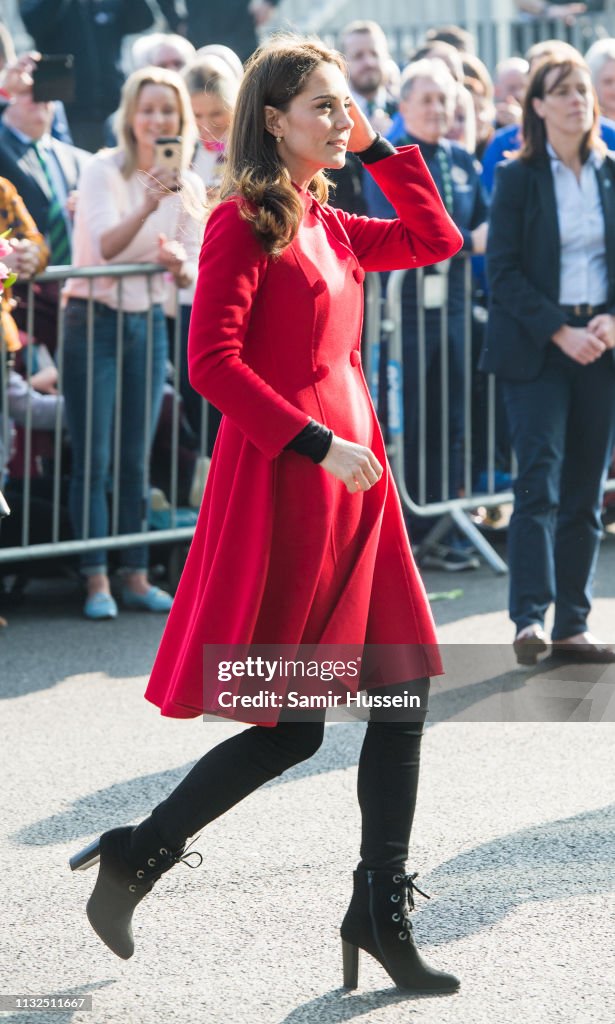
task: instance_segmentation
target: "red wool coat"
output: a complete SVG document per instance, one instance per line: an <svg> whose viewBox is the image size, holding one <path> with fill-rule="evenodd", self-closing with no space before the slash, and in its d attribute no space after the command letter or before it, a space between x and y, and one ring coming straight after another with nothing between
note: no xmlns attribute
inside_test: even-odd
<svg viewBox="0 0 615 1024"><path fill-rule="evenodd" d="M364 273L429 265L457 253L463 240L447 213L417 148L413 145L367 167L396 209L399 220L387 221L357 217L318 203L309 193L304 195L305 214L296 238L277 260L266 255L233 198L221 204L211 213L206 229L191 320L188 357L191 385L224 413L214 452L196 531L145 695L169 717L192 717L207 712L245 720L245 712L219 709L217 691L231 688L203 675L204 644L295 644L304 643L413 645L412 664L399 664L386 681L391 683L441 672L433 623L422 582L416 571L384 445L360 363ZM307 457L284 448L313 419L331 428L336 435L370 447L385 470L379 482L367 491L350 495L343 484ZM263 718L273 725L278 715L271 711Z"/></svg>

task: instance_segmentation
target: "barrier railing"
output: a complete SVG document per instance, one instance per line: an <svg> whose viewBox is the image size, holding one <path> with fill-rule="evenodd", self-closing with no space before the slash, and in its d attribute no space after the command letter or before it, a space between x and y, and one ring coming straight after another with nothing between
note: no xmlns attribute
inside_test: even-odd
<svg viewBox="0 0 615 1024"><path fill-rule="evenodd" d="M58 395L52 432L51 521L46 542L31 542L33 482L30 470L33 454L33 413L34 395L29 387L25 398L25 414L22 419L23 431L23 473L19 501L21 521L21 544L0 548L0 564L77 554L100 549L121 549L136 544L162 544L191 540L195 527L177 525L181 341L181 316L175 292L176 317L172 342L173 358L173 402L170 449L168 529L151 529L148 524L150 499L149 459L145 458L141 483L141 532L119 533L119 481L123 382L121 372L124 337L124 318L130 313L123 308L123 282L130 277L138 276L147 278L150 301L146 319L146 380L152 380L153 316L151 298L152 276L165 272L165 268L155 264L127 264L104 267L76 268L51 267L28 284L26 304L26 333L30 342L36 337L35 287L74 278L86 279L89 283L86 320L87 372L84 387L86 411L85 480L90 480L93 401L93 345L97 303L93 295L93 281L101 277L118 279L117 368L115 393L109 536L91 539L89 527L91 496L89 486L85 488L81 538L61 538L63 440L64 434L62 394L65 358L65 310L62 301L58 301L55 358L58 374ZM4 452L4 460L0 460L0 482L11 451L10 423L11 417L9 374L4 339L0 338L0 447ZM151 445L151 389L148 385L145 390L145 408L143 423L146 452ZM25 346L25 378L28 383L33 374L34 346L30 343ZM207 441L207 418L204 403L199 455L205 456ZM9 481L9 485L18 486L18 481Z"/></svg>
<svg viewBox="0 0 615 1024"><path fill-rule="evenodd" d="M494 376L480 376L485 390L482 418L485 435L481 440L482 459L477 466L474 451L477 432L475 392L477 354L473 350L473 298L471 257L461 256L455 260L463 260L463 349L462 358L463 454L459 494L450 494L452 452L449 446L451 412L450 407L450 356L448 290L450 260L430 270L394 271L389 275L383 304L382 333L386 347L387 409L387 451L402 503L406 511L419 518L437 518L436 522L417 549L418 556L445 536L454 523L491 567L499 574L507 573L507 565L472 520L477 508L490 509L512 502L514 497L511 489L498 489L497 437L496 422L500 413ZM416 394L417 406L416 487L412 490L406 477L406 419L409 412L404 403L404 358L402 296L404 282L408 273L416 275ZM428 345L426 317L428 309L435 310L438 318L439 368L437 415L439 419L440 450L438 454L441 500L427 499L428 439L427 349ZM511 451L506 469L512 479L516 465ZM443 287L435 289L427 287L434 279L434 270ZM487 486L482 490L475 487L476 479L485 480ZM607 491L615 491L615 479L607 483ZM372 364L379 358L379 350L372 355Z"/></svg>
<svg viewBox="0 0 615 1024"><path fill-rule="evenodd" d="M444 285L442 299L439 304L440 422L440 481L443 498L437 501L426 501L427 454L427 360L426 311L429 306L425 293L428 277L423 269L410 272L416 274L417 342L418 495L411 495L406 475L406 451L404 423L404 366L402 308L402 289L408 271L395 271L388 277L383 328L387 338L387 362L389 458L403 506L416 517L438 517L438 521L419 547L418 552L439 540L454 522L494 570L499 573L507 572L506 564L467 515L479 506L490 508L513 500L512 492L495 492L495 389L492 382L488 390L487 422L488 426L486 473L488 483L487 492L473 492L473 405L472 382L474 373L472 345L471 261L465 258L464 275L463 408L463 497L449 494L450 468L449 434L450 420L449 392L448 263L438 265L437 272Z"/></svg>
<svg viewBox="0 0 615 1024"><path fill-rule="evenodd" d="M506 565L469 515L479 507L492 508L514 500L512 490L497 490L497 430L498 403L494 378L486 378L486 399L479 428L485 431L482 462L477 467L473 449L476 436L475 371L472 330L472 268L470 259L463 256L463 422L461 484L458 493L451 493L450 408L450 360L448 286L450 263L440 264L435 272L411 271L416 280L417 404L416 450L417 480L413 489L406 477L406 449L404 395L404 361L402 293L407 270L390 273L384 297L379 274L367 274L365 281L364 363L366 378L376 405L387 402L387 450L404 508L415 517L436 517L436 521L419 550L437 542L454 523L498 574L506 572ZM174 544L190 541L195 525L179 525L178 476L180 443L181 367L182 362L181 319L177 308L172 344L172 412L170 430L170 465L165 529L152 529L149 522L150 492L149 461L145 459L141 484L142 503L141 532L119 532L119 503L120 427L122 408L122 375L116 377L114 442L110 486L111 499L109 536L89 538L89 492L86 487L81 538L66 538L61 532L64 428L62 400L56 402L52 430L51 520L46 541L33 540L32 527L33 393L28 389L23 417L23 471L20 494L20 543L0 548L0 564L79 554L99 549L121 549L136 544ZM26 325L30 340L36 335L34 285L78 277L88 280L86 345L91 356L84 386L86 405L86 482L90 477L92 424L92 358L96 305L93 296L93 279L102 276L118 279L119 310L116 337L119 366L124 342L122 303L123 279L137 275L150 279L162 269L151 264L107 266L75 270L65 267L49 269L27 288ZM430 332L437 317L440 373L436 406L441 443L438 455L440 500L429 499L427 482L430 454L428 443L428 410L427 311L431 309ZM4 341L0 338L0 443L8 463L10 406L10 390ZM55 359L58 371L58 393L62 396L65 355L64 307L58 304ZM153 331L151 308L146 320L147 379L151 379ZM207 452L207 414L203 401L198 456L202 460ZM31 343L25 347L25 380L32 378L34 353ZM386 345L386 395L381 392L381 345ZM147 400L143 428L147 437L151 408ZM478 468L487 487L475 488ZM442 285L434 291L434 279ZM615 480L607 488L615 491Z"/></svg>

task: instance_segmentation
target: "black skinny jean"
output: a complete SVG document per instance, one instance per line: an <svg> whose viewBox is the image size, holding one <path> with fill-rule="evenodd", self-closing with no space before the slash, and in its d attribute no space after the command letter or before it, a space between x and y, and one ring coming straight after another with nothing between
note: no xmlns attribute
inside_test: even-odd
<svg viewBox="0 0 615 1024"><path fill-rule="evenodd" d="M164 844L173 849L181 848L187 839L266 782L316 753L322 743L325 725L323 721L281 721L274 727L254 726L220 743L199 760L171 794L152 811L151 819ZM358 798L362 816L361 867L373 870L404 870L406 861L418 787L421 740L429 690L429 679L422 679L368 691L375 694L418 694L421 699L421 710L371 708L358 765ZM131 852L138 853L140 836L138 827L131 838Z"/></svg>

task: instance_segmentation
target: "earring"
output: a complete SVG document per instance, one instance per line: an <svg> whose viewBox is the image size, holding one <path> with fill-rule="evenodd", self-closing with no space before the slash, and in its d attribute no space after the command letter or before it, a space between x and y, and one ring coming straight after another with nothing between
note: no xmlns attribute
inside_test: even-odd
<svg viewBox="0 0 615 1024"><path fill-rule="evenodd" d="M279 143L282 141L282 136L276 136L276 142Z"/></svg>

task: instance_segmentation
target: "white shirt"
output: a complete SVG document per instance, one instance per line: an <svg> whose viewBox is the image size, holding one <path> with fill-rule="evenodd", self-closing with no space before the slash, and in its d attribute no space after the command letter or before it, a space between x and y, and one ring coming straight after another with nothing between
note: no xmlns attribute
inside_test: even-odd
<svg viewBox="0 0 615 1024"><path fill-rule="evenodd" d="M147 176L138 170L127 179L121 174L122 156L117 149L95 154L84 168L81 176L73 236L73 266L103 266L128 263L158 263L158 235L163 234L170 240L181 242L187 251L186 270L196 277L199 251L204 231L205 214L202 220L195 220L185 208L181 195L171 194L162 200L125 249L108 261L102 257L100 243L101 235L143 205L147 186ZM146 276L125 277L122 290L123 308L128 312L144 312L153 303L164 303L170 289L164 274L156 274L151 279L151 299ZM92 281L92 297L113 308L118 308L117 279L101 276ZM68 278L64 290L66 296L88 299L90 282L86 279ZM183 171L183 177L197 197L204 197L204 188L199 177L191 171Z"/></svg>
<svg viewBox="0 0 615 1024"><path fill-rule="evenodd" d="M579 182L573 171L562 163L551 145L547 144L553 176L561 245L559 301L561 305L573 305L584 303L595 305L603 304L607 301L608 289L605 237L605 224L596 171L602 165L602 157L592 152L583 166Z"/></svg>

